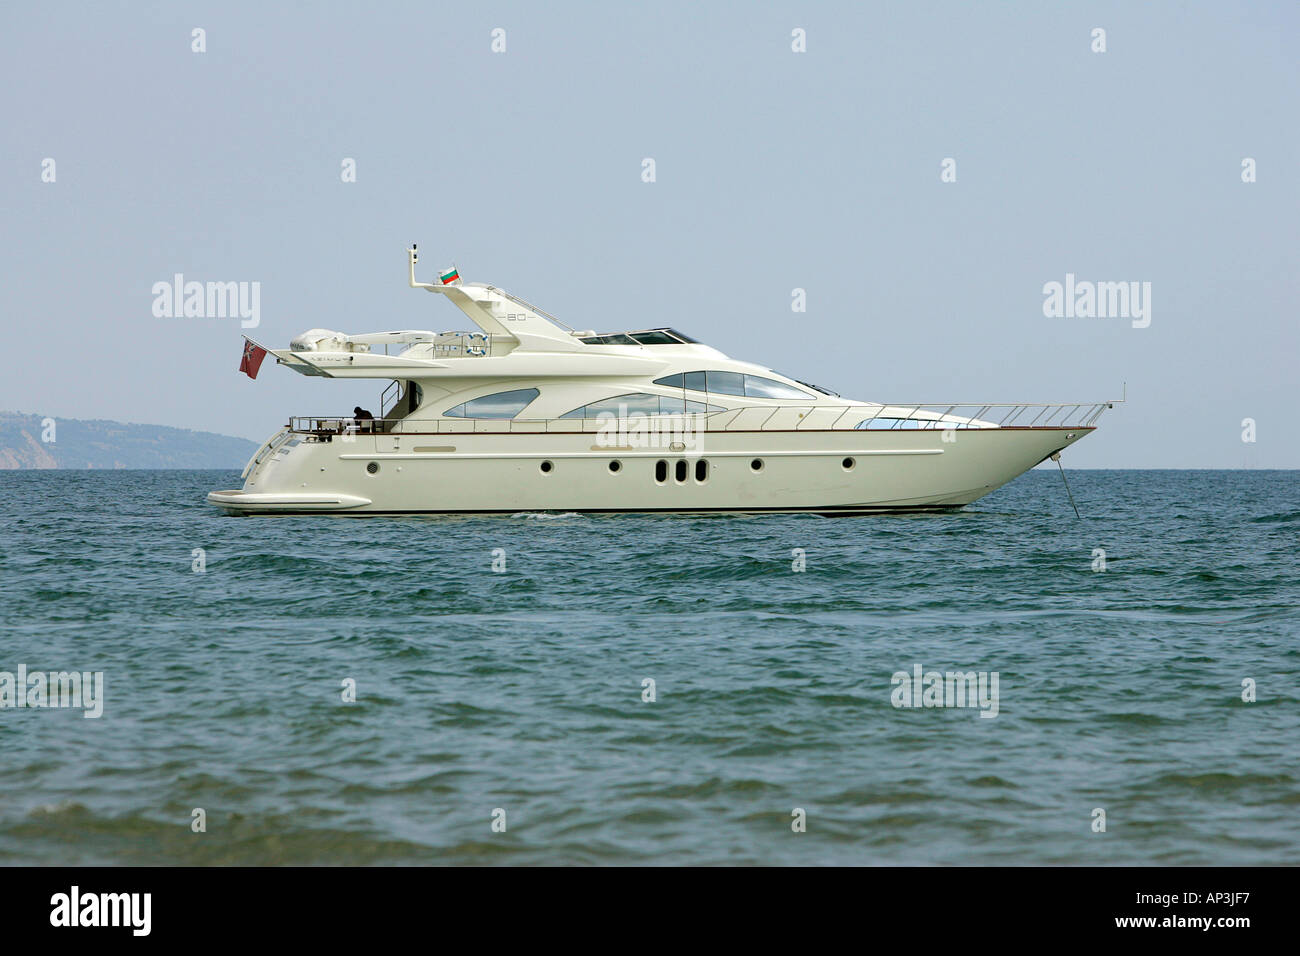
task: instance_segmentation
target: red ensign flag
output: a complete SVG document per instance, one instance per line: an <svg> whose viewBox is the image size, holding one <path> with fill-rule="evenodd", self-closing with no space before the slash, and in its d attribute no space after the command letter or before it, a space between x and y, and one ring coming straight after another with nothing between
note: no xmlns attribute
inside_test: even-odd
<svg viewBox="0 0 1300 956"><path fill-rule="evenodd" d="M265 349L246 339L239 370L255 380L263 360L267 353Z"/></svg>

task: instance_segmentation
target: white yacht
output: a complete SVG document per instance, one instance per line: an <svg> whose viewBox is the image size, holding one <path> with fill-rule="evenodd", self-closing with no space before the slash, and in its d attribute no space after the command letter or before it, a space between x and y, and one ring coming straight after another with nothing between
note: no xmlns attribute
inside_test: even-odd
<svg viewBox="0 0 1300 956"><path fill-rule="evenodd" d="M965 506L1089 434L1110 402L1070 404L888 404L852 400L763 367L731 358L670 327L605 333L573 330L542 310L492 285L462 282L454 268L435 283L416 282L417 249L407 249L409 285L447 297L478 330L463 332L405 331L350 334L315 328L295 338L288 349L265 349L250 340L245 349L307 376L386 381L377 416L294 417L262 445L244 469L242 489L210 492L207 501L233 514L345 514L521 512L807 512L835 514L946 509Z"/></svg>

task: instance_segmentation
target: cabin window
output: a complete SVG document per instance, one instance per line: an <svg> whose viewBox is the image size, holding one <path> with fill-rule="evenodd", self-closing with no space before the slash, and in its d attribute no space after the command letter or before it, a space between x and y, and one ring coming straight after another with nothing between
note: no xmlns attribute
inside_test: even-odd
<svg viewBox="0 0 1300 956"><path fill-rule="evenodd" d="M661 414L708 413L726 411L723 407L692 400L685 400L676 397L660 396L660 408Z"/></svg>
<svg viewBox="0 0 1300 956"><path fill-rule="evenodd" d="M799 380L795 380L799 384L816 392L833 397L841 397L839 393L821 386ZM787 376L789 379L793 376Z"/></svg>
<svg viewBox="0 0 1300 956"><path fill-rule="evenodd" d="M564 414L560 418L597 418L602 413L609 413L621 418L632 414L653 415L660 413L660 397L647 393L630 393L601 400L582 406Z"/></svg>
<svg viewBox="0 0 1300 956"><path fill-rule="evenodd" d="M655 469L655 478L656 482L662 484L667 480L668 474L668 463L664 460L658 460Z"/></svg>
<svg viewBox="0 0 1300 956"><path fill-rule="evenodd" d="M695 464L695 481L698 483L703 483L707 480L709 468L707 460L703 459L698 459Z"/></svg>
<svg viewBox="0 0 1300 956"><path fill-rule="evenodd" d="M801 389L776 380L758 376L745 374L745 393L747 397L782 399L807 399L812 396Z"/></svg>
<svg viewBox="0 0 1300 956"><path fill-rule="evenodd" d="M444 412L443 416L482 419L513 419L539 395L539 389L529 388L496 393L467 401Z"/></svg>
<svg viewBox="0 0 1300 956"><path fill-rule="evenodd" d="M712 393L742 396L746 395L744 382L745 377L741 372L707 371L707 379L706 390Z"/></svg>
<svg viewBox="0 0 1300 956"><path fill-rule="evenodd" d="M656 379L654 383L668 387L748 397L786 399L810 399L812 395L800 388L774 379L742 373L710 370L706 372L680 373Z"/></svg>
<svg viewBox="0 0 1300 956"><path fill-rule="evenodd" d="M630 393L598 401L572 410L560 416L564 419L585 418L597 418L604 414L612 415L618 418L625 418L633 414L648 415L675 414L724 411L722 407L695 401L685 401L680 398L641 393Z"/></svg>
<svg viewBox="0 0 1300 956"><path fill-rule="evenodd" d="M679 483L685 483L688 477L688 465L685 459L678 459L675 464L675 480Z"/></svg>

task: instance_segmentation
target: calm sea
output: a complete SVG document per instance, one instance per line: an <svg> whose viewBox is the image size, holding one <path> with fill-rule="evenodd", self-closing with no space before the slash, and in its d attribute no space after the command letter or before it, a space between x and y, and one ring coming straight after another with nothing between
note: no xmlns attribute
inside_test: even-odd
<svg viewBox="0 0 1300 956"><path fill-rule="evenodd" d="M1055 471L1035 471L958 514L859 518L521 515L510 517L230 518L203 503L208 489L239 486L232 472L6 472L0 483L0 670L103 672L102 718L68 708L0 708L0 863L163 864L1295 864L1300 862L1300 472L1069 471L1082 519L1075 519ZM922 673L983 673L995 707L894 707L917 666ZM192 830L200 807L207 832Z"/></svg>

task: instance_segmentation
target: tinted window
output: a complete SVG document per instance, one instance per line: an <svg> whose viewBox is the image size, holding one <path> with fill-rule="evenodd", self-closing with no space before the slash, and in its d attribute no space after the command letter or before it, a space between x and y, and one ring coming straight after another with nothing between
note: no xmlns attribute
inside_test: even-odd
<svg viewBox="0 0 1300 956"><path fill-rule="evenodd" d="M723 411L723 408L694 401L686 402L679 398L658 396L646 393L632 393L590 403L559 416L565 419L580 418L597 418L604 412L621 418L636 414L648 415L669 414L681 414L685 411L694 412Z"/></svg>
<svg viewBox="0 0 1300 956"><path fill-rule="evenodd" d="M654 383L669 387L761 398L791 398L806 399L812 397L809 393L789 384L764 377L724 371L709 371L670 375L657 379Z"/></svg>
<svg viewBox="0 0 1300 956"><path fill-rule="evenodd" d="M812 389L823 394L836 397L840 397L838 393L820 386L799 380L795 380L800 384Z"/></svg>
<svg viewBox="0 0 1300 956"><path fill-rule="evenodd" d="M663 331L653 330L649 331L633 333L632 337L639 343L645 345L679 344L678 340L673 336Z"/></svg>
<svg viewBox="0 0 1300 956"><path fill-rule="evenodd" d="M591 418L599 417L603 413L609 413L621 418L634 414L650 415L659 414L659 396L646 393L631 393L587 404L582 410L584 417Z"/></svg>
<svg viewBox="0 0 1300 956"><path fill-rule="evenodd" d="M675 336L681 341L685 343L698 344L698 340L686 335L675 329L667 329L666 331Z"/></svg>
<svg viewBox="0 0 1300 956"><path fill-rule="evenodd" d="M586 344L607 345L613 344L628 345L634 345L638 344L631 336L621 333L617 333L583 338L579 340Z"/></svg>
<svg viewBox="0 0 1300 956"><path fill-rule="evenodd" d="M754 375L744 375L745 395L749 397L770 398L780 399L784 398L807 399L811 396L803 390L779 381ZM713 373L709 373L711 382Z"/></svg>
<svg viewBox="0 0 1300 956"><path fill-rule="evenodd" d="M496 393L470 400L444 412L444 416L485 419L511 419L515 417L539 395L538 389L531 388Z"/></svg>
<svg viewBox="0 0 1300 956"><path fill-rule="evenodd" d="M744 375L736 372L710 371L707 374L707 391L722 394L745 396Z"/></svg>
<svg viewBox="0 0 1300 956"><path fill-rule="evenodd" d="M703 413L725 411L723 407L692 400L685 401L678 397L660 396L660 410L662 414Z"/></svg>

